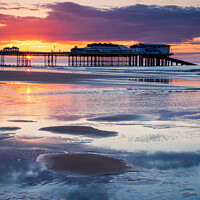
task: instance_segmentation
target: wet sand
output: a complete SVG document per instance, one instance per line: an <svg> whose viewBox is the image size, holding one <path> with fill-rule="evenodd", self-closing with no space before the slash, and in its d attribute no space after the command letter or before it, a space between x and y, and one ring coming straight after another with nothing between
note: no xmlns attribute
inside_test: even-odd
<svg viewBox="0 0 200 200"><path fill-rule="evenodd" d="M129 167L121 160L113 158L95 154L45 154L47 155L42 155L38 157L37 161L40 162L46 167L50 170L71 175L80 176L97 176L102 175L119 173L123 172L128 171Z"/></svg>
<svg viewBox="0 0 200 200"><path fill-rule="evenodd" d="M120 76L94 74L78 73L65 73L45 72L39 72L19 71L7 71L2 70L0 73L0 81L21 81L30 82L57 83L72 83L76 84L80 81L87 80L99 79L112 78L119 78Z"/></svg>
<svg viewBox="0 0 200 200"><path fill-rule="evenodd" d="M163 66L147 68L140 67L110 68L101 69L102 75L95 79L93 73L101 73L98 66L89 75L78 78L79 74L61 74L53 72L51 76L60 79L56 82L46 73L39 73L38 82L42 84L25 84L21 83L1 84L1 127L21 127L20 131L0 131L0 138L0 170L1 174L0 179L1 186L0 195L2 199L50 199L54 200L61 199L86 199L90 200L109 199L174 199L175 195L179 199L190 198L200 198L199 173L200 156L199 151L200 138L199 133L199 122L200 98L199 87L185 87L159 83L129 81L125 79L114 81L112 74L124 72L125 77L132 76L141 77L146 76L152 78L166 77L174 75L178 79L183 73L184 66L180 66L181 72L174 72L176 66L171 67L165 71ZM89 126L103 130L117 131L118 137L97 137L90 134L90 138L85 137L88 131L84 131L84 138L78 133L77 137L70 135L52 134L38 130L43 127L59 126L61 125L75 125ZM14 74L12 81L22 75L20 82L25 81L27 74L23 72L8 72ZM48 77L45 82L54 83L63 82L67 84L43 84L43 74ZM128 168L124 161L132 164L133 168ZM27 123L27 120L33 120L37 123ZM80 118L76 121L70 121L68 119ZM28 82L35 79L30 75ZM70 81L76 83L76 86L70 85ZM199 84L197 75L195 85ZM185 75L196 75L191 72ZM86 121L92 117L94 121ZM104 75L110 72L111 76ZM36 162L37 157L41 162ZM115 174L108 176L103 174ZM66 75L70 78L65 80ZM4 77L1 72L0 77ZM62 154L67 152L71 154Z"/></svg>
<svg viewBox="0 0 200 200"><path fill-rule="evenodd" d="M93 137L107 137L116 136L117 134L117 132L111 131L105 131L93 128L94 127L80 126L54 126L50 127L47 127L41 128L38 130L44 131L48 131L56 133L67 134L79 135L83 135Z"/></svg>

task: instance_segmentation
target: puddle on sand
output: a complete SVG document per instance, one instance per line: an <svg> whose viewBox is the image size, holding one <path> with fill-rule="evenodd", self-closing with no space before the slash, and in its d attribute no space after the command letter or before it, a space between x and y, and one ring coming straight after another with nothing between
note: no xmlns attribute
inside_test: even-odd
<svg viewBox="0 0 200 200"><path fill-rule="evenodd" d="M0 131L15 131L21 129L20 127L0 127Z"/></svg>
<svg viewBox="0 0 200 200"><path fill-rule="evenodd" d="M21 123L20 122L24 123L25 122L29 123L33 122L37 122L38 121L28 120L8 120L8 122L14 122L19 123L17 122Z"/></svg>
<svg viewBox="0 0 200 200"><path fill-rule="evenodd" d="M87 120L89 121L106 122L114 122L131 121L144 121L148 120L147 121L152 119L152 117L147 115L131 114L115 114L115 115L99 116L101 117L91 118Z"/></svg>

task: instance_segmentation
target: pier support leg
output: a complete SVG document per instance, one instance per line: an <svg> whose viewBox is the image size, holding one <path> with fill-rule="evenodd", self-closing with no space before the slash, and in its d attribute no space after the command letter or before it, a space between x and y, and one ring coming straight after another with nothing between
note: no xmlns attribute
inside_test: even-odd
<svg viewBox="0 0 200 200"><path fill-rule="evenodd" d="M44 55L44 66L46 66L46 55Z"/></svg>
<svg viewBox="0 0 200 200"><path fill-rule="evenodd" d="M131 62L132 62L131 56L127 57L129 58L129 66L131 66Z"/></svg>
<svg viewBox="0 0 200 200"><path fill-rule="evenodd" d="M135 66L139 66L137 64L137 58L138 56L136 54L135 59Z"/></svg>
<svg viewBox="0 0 200 200"><path fill-rule="evenodd" d="M69 66L72 66L72 56L69 56Z"/></svg>
<svg viewBox="0 0 200 200"><path fill-rule="evenodd" d="M132 66L136 65L135 64L135 56L133 54L132 59Z"/></svg>
<svg viewBox="0 0 200 200"><path fill-rule="evenodd" d="M88 67L89 65L89 56L87 56L87 60L86 61Z"/></svg>
<svg viewBox="0 0 200 200"><path fill-rule="evenodd" d="M139 57L139 66L143 66L143 56L141 54Z"/></svg>
<svg viewBox="0 0 200 200"><path fill-rule="evenodd" d="M55 54L54 62L54 66L58 65L57 64L57 56Z"/></svg>
<svg viewBox="0 0 200 200"><path fill-rule="evenodd" d="M4 55L1 55L1 65L2 67L5 63Z"/></svg>
<svg viewBox="0 0 200 200"><path fill-rule="evenodd" d="M91 55L90 58L89 66L92 66L93 61L93 57Z"/></svg>
<svg viewBox="0 0 200 200"><path fill-rule="evenodd" d="M50 66L50 55L48 55L48 66Z"/></svg>
<svg viewBox="0 0 200 200"><path fill-rule="evenodd" d="M153 56L152 61L152 66L155 66L155 58Z"/></svg>
<svg viewBox="0 0 200 200"><path fill-rule="evenodd" d="M17 66L20 66L20 56L21 55L17 54Z"/></svg>
<svg viewBox="0 0 200 200"><path fill-rule="evenodd" d="M54 58L52 54L51 57L50 65L53 66L53 58Z"/></svg>
<svg viewBox="0 0 200 200"><path fill-rule="evenodd" d="M147 65L150 66L150 58L148 56L147 61Z"/></svg>
<svg viewBox="0 0 200 200"><path fill-rule="evenodd" d="M164 66L164 59L162 57L161 61L161 65Z"/></svg>
<svg viewBox="0 0 200 200"><path fill-rule="evenodd" d="M69 58L70 56L68 54L67 59L67 66L69 66Z"/></svg>
<svg viewBox="0 0 200 200"><path fill-rule="evenodd" d="M97 56L94 56L94 66L97 66Z"/></svg>
<svg viewBox="0 0 200 200"><path fill-rule="evenodd" d="M145 61L145 66L148 66L148 58L146 56Z"/></svg>
<svg viewBox="0 0 200 200"><path fill-rule="evenodd" d="M165 66L167 66L167 58L165 58Z"/></svg>
<svg viewBox="0 0 200 200"><path fill-rule="evenodd" d="M78 66L78 56L75 56L75 66Z"/></svg>
<svg viewBox="0 0 200 200"><path fill-rule="evenodd" d="M156 58L156 66L160 66L160 58Z"/></svg>
<svg viewBox="0 0 200 200"><path fill-rule="evenodd" d="M113 66L113 56L111 56L111 66Z"/></svg>
<svg viewBox="0 0 200 200"><path fill-rule="evenodd" d="M74 66L74 56L72 56L72 66Z"/></svg>
<svg viewBox="0 0 200 200"><path fill-rule="evenodd" d="M97 58L98 62L98 66L100 66L100 58L102 57L98 56Z"/></svg>

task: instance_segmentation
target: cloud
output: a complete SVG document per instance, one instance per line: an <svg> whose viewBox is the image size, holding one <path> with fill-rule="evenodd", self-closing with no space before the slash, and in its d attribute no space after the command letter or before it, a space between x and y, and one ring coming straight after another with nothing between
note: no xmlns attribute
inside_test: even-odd
<svg viewBox="0 0 200 200"><path fill-rule="evenodd" d="M31 8L19 6L20 7L10 7L12 8L5 7L1 7L0 10L10 10L8 11L13 10L23 10L21 9L25 10L36 11L40 10L36 8Z"/></svg>
<svg viewBox="0 0 200 200"><path fill-rule="evenodd" d="M183 8L175 6L168 6L160 7L156 6L136 5L127 7L117 8L110 10L100 10L90 7L82 6L72 3L60 3L47 6L52 9L49 13L48 19L52 19L64 22L70 22L70 27L74 30L73 35L73 39L88 40L136 40L150 42L178 42L190 39L199 36L200 24L199 25L200 15L200 9L191 7L189 8Z"/></svg>
<svg viewBox="0 0 200 200"><path fill-rule="evenodd" d="M15 10L23 10L38 11L40 7L40 5L38 4L32 4L32 7L31 8L29 7L22 6L21 4L17 3L8 3L0 2L0 10L6 10L10 11Z"/></svg>
<svg viewBox="0 0 200 200"><path fill-rule="evenodd" d="M38 39L51 42L58 41L73 41L77 40L82 41L114 41L112 40L121 41L135 40L143 42L155 42L176 43L191 40L196 37L199 37L200 27L200 8L190 7L185 8L176 6L154 6L142 5L140 4L126 7L116 8L109 10L102 10L92 7L84 6L68 2L63 3L47 4L46 8L50 9L47 18L29 17L19 17L0 15L0 22L9 25L5 27L0 27L1 32L0 36L4 40L10 39L15 40L25 39L32 40Z"/></svg>

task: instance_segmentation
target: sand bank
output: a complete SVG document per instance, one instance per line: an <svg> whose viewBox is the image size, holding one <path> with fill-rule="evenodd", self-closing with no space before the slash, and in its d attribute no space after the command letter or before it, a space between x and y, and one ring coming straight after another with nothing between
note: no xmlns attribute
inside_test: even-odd
<svg viewBox="0 0 200 200"><path fill-rule="evenodd" d="M80 126L53 126L51 127L47 127L41 128L38 130L44 131L48 131L57 133L66 134L81 135L93 137L107 137L116 136L117 134L117 132L109 131L105 131L93 128L94 127Z"/></svg>
<svg viewBox="0 0 200 200"><path fill-rule="evenodd" d="M71 175L82 176L94 176L110 174L118 173L127 171L127 170L131 168L129 167L121 160L113 158L95 154L45 154L47 155L42 155L38 157L37 161L42 163L43 165L49 169L57 172L64 173Z"/></svg>

